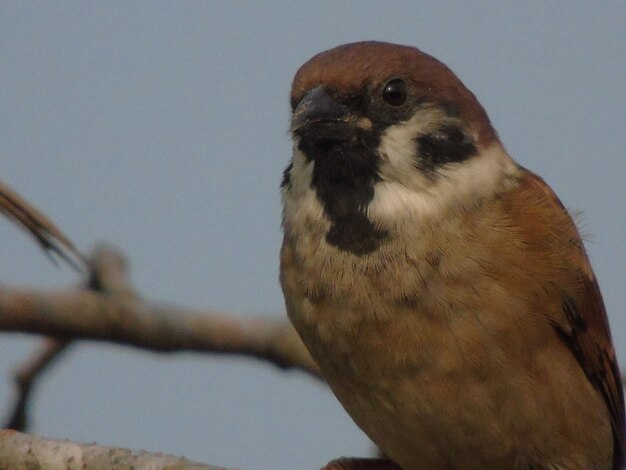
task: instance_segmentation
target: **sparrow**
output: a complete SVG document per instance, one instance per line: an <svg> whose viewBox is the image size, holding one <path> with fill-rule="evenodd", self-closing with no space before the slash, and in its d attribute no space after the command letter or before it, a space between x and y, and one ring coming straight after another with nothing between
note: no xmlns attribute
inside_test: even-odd
<svg viewBox="0 0 626 470"><path fill-rule="evenodd" d="M517 164L507 153L480 102L443 63L415 48L379 42L345 44L314 56L296 72L291 91L293 155L281 183L283 241L280 258L280 280L289 317L340 402L352 418L390 460L386 468L421 469L619 469L624 463L624 406L621 382L601 293L573 219L549 186L537 175ZM354 467L344 459L333 468L376 468L354 458Z"/></svg>

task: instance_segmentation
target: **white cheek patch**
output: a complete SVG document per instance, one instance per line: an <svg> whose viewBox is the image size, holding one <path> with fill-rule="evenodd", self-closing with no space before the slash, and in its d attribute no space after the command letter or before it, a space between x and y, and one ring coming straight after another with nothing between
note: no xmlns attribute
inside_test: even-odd
<svg viewBox="0 0 626 470"><path fill-rule="evenodd" d="M415 191L410 189L406 186L394 181L388 182L384 181L376 184L374 197L368 207L367 216L373 222L378 222L384 227L395 224L396 221L408 216L420 218L425 218L438 211L440 204L433 196L426 191Z"/></svg>
<svg viewBox="0 0 626 470"><path fill-rule="evenodd" d="M289 193L294 197L301 197L310 189L313 175L313 162L307 159L303 153L298 148L296 143L293 144L293 153L292 168L290 172L290 185L291 187Z"/></svg>
<svg viewBox="0 0 626 470"><path fill-rule="evenodd" d="M403 123L390 126L381 136L381 141L378 150L381 159L380 174L384 181L398 182L410 188L423 188L428 184L429 180L423 172L416 167L417 137L432 132L445 123L453 123L454 119L444 114L441 109L429 107L417 112L411 119Z"/></svg>
<svg viewBox="0 0 626 470"><path fill-rule="evenodd" d="M416 148L415 138L421 134L426 134L436 129L444 123L452 123L457 120L446 115L440 108L434 107L427 107L415 113L413 117L407 121L402 123L393 125L386 129L381 136L381 143L378 150L382 158L395 166L414 165Z"/></svg>
<svg viewBox="0 0 626 470"><path fill-rule="evenodd" d="M308 160L295 144L293 152L293 165L290 174L290 183L289 188L282 188L283 206L283 216L285 226L298 227L304 227L312 225L323 225L326 229L331 225L325 216L323 207L317 198L315 193L311 188L313 168L313 162Z"/></svg>
<svg viewBox="0 0 626 470"><path fill-rule="evenodd" d="M437 168L435 177L430 177L414 165L416 148L415 137L421 133L426 133L445 122L440 112L429 110L400 125L389 128L383 135L379 149L381 160L380 169L381 181L374 184L374 195L367 209L367 217L377 228L394 231L408 225L412 229L431 221L443 218L451 209L472 207L479 200L505 188L520 171L499 143L494 144L465 161L452 163ZM331 225L322 205L311 186L314 165L297 147L297 142L294 146L293 165L290 175L290 185L282 191L284 206L283 212L284 226L298 232L312 230L318 233L326 233Z"/></svg>
<svg viewBox="0 0 626 470"><path fill-rule="evenodd" d="M368 208L368 219L384 228L392 228L401 223L417 223L442 217L453 207L470 207L482 198L486 197L503 188L509 177L520 173L517 167L499 144L494 144L466 161L449 164L438 169L435 179L429 179L413 165L408 168L386 168L384 180L375 184L375 195ZM404 165L405 160L397 155L393 158ZM393 165L391 155L386 165Z"/></svg>

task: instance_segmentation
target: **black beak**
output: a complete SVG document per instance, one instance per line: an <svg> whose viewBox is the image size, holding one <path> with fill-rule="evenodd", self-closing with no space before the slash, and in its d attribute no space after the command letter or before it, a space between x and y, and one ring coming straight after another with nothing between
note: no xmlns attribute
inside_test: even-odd
<svg viewBox="0 0 626 470"><path fill-rule="evenodd" d="M318 86L305 94L300 101L292 116L290 131L304 138L309 137L315 140L345 140L354 135L354 117L348 108L332 98L322 86Z"/></svg>

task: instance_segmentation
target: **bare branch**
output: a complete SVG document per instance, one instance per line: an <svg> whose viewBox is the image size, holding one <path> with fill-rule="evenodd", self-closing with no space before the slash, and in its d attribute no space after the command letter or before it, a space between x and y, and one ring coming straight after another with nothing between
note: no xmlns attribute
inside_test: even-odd
<svg viewBox="0 0 626 470"><path fill-rule="evenodd" d="M138 347L158 352L175 352L188 351L243 355L269 361L282 368L296 368L319 376L318 369L288 321L267 317L244 318L212 311L194 312L182 308L160 305L153 305L136 298L128 298L88 291L45 292L0 287L0 331L31 333L66 339L91 339Z"/></svg>
<svg viewBox="0 0 626 470"><path fill-rule="evenodd" d="M39 378L69 346L71 342L67 340L61 340L53 338L44 338L40 349L15 372L16 395L12 409L4 427L20 431L26 431L29 427L29 419L28 412L33 390ZM100 292L114 293L120 295L132 295L132 291L128 288L125 268L126 262L120 253L106 246L98 247L86 262L90 273L85 283L85 288Z"/></svg>
<svg viewBox="0 0 626 470"><path fill-rule="evenodd" d="M14 375L17 388L15 401L9 417L6 421L5 428L23 431L29 428L29 421L28 413L31 393L38 380L53 362L66 350L69 345L68 341L62 341L51 338L46 338L42 343L42 347L33 357L17 370Z"/></svg>
<svg viewBox="0 0 626 470"><path fill-rule="evenodd" d="M293 328L288 321L269 317L241 317L213 311L197 312L178 307L149 303L136 296L126 283L123 271L113 270L114 274L108 282L116 287L104 287L104 293L81 289L53 292L43 292L34 290L0 287L0 331L40 334L65 340L80 339L91 339L132 346L159 352L175 352L188 351L240 355L268 361L282 368L295 368L319 377L319 370ZM108 264L123 268L121 254L115 264L110 250L99 250L101 266Z"/></svg>
<svg viewBox="0 0 626 470"><path fill-rule="evenodd" d="M56 468L90 470L110 470L122 468L130 468L138 470L163 470L167 469L188 470L228 470L224 468L193 462L183 458L164 454L107 447L91 444L83 444L66 441L47 439L28 435L13 431L0 431L0 468L18 470L22 469L39 470Z"/></svg>

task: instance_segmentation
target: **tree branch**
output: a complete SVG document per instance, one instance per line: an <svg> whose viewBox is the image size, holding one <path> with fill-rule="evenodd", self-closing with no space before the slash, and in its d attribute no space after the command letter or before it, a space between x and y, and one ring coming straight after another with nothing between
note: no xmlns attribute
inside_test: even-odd
<svg viewBox="0 0 626 470"><path fill-rule="evenodd" d="M72 343L68 340L61 340L54 338L44 338L40 349L15 372L16 396L12 409L4 427L19 431L26 431L29 427L30 422L28 414L30 406L31 393L39 378ZM126 261L116 250L103 246L96 249L90 258L86 258L81 254L81 258L90 271L85 282L85 288L98 292L104 292L120 295L133 295L128 286L126 274Z"/></svg>
<svg viewBox="0 0 626 470"><path fill-rule="evenodd" d="M227 314L213 311L197 312L178 307L154 304L141 299L125 284L124 277L119 273L115 276L117 288L102 292L80 289L52 292L0 287L0 331L39 334L66 340L79 339L90 339L132 346L159 352L178 352L187 351L239 355L268 361L283 369L296 368L320 378L318 368L289 322L269 317L240 318ZM111 251L101 250L99 255L101 259L111 255Z"/></svg>
<svg viewBox="0 0 626 470"><path fill-rule="evenodd" d="M39 470L49 469L86 470L109 470L125 468L131 468L137 470L164 470L168 469L185 470L227 470L227 469L194 462L182 458L164 454L118 448L113 448L91 444L83 444L66 441L48 439L31 436L14 431L0 431L0 468L16 470L20 469Z"/></svg>
<svg viewBox="0 0 626 470"><path fill-rule="evenodd" d="M28 429L30 420L28 415L31 393L38 380L53 362L66 350L70 343L66 341L57 340L53 338L46 338L42 343L41 349L37 353L18 369L14 373L17 391L12 409L4 427L10 429L22 431Z"/></svg>

